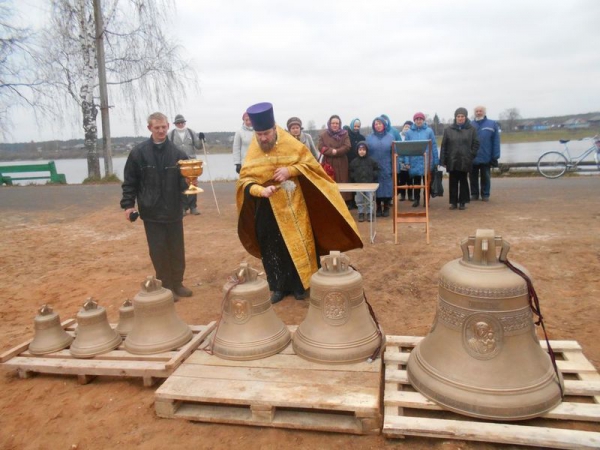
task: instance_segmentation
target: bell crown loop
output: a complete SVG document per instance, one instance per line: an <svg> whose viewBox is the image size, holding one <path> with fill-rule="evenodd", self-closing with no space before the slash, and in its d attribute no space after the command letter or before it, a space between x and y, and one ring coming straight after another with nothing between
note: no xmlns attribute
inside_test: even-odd
<svg viewBox="0 0 600 450"><path fill-rule="evenodd" d="M466 263L481 266L489 266L502 264L507 259L507 255L510 249L510 244L500 236L496 236L494 230L486 229L478 229L474 236L470 236L462 240L460 244L463 255L462 261Z"/></svg>
<svg viewBox="0 0 600 450"><path fill-rule="evenodd" d="M84 302L83 306L83 310L87 311L92 310L98 309L98 303L91 297L90 297Z"/></svg>
<svg viewBox="0 0 600 450"><path fill-rule="evenodd" d="M241 262L239 268L234 271L231 278L235 280L236 284L241 284L247 282L251 282L256 281L259 271L249 266L248 262Z"/></svg>
<svg viewBox="0 0 600 450"><path fill-rule="evenodd" d="M51 306L47 304L43 304L38 311L40 316L47 316L53 314L53 310Z"/></svg>
<svg viewBox="0 0 600 450"><path fill-rule="evenodd" d="M343 273L347 272L351 270L349 257L343 253L339 251L331 251L329 255L323 256L321 259L321 267L320 271L324 273Z"/></svg>
<svg viewBox="0 0 600 450"><path fill-rule="evenodd" d="M162 281L155 278L157 277L153 276L148 276L145 281L144 280L141 284L141 288L143 292L148 293L157 291L161 289L162 287Z"/></svg>

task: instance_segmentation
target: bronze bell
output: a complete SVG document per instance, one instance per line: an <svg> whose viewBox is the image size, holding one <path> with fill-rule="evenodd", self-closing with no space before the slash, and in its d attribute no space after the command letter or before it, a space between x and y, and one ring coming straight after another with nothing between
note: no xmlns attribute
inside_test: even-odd
<svg viewBox="0 0 600 450"><path fill-rule="evenodd" d="M439 275L439 292L437 313L431 331L412 351L407 366L408 377L413 386L425 396L452 411L479 418L505 420L520 420L540 416L560 403L562 379L554 369L550 357L541 347L535 331L526 281L503 264L509 249L509 244L491 230L477 230L476 234L461 242L463 257L445 264ZM526 274L523 266L511 263Z"/></svg>
<svg viewBox="0 0 600 450"><path fill-rule="evenodd" d="M268 284L264 279L258 278L258 271L252 268L246 263L241 263L239 268L233 275L236 284L226 283L223 289L225 297L223 304L222 317L217 329L212 345L212 352L220 358L232 360L253 360L268 357L281 351L289 344L291 337L289 330L276 314L270 301L270 293Z"/></svg>
<svg viewBox="0 0 600 450"><path fill-rule="evenodd" d="M39 314L34 318L35 336L29 346L29 352L34 355L41 355L59 351L68 347L74 338L64 330L61 324L59 315L53 311L49 305L45 304L39 310Z"/></svg>
<svg viewBox="0 0 600 450"><path fill-rule="evenodd" d="M152 354L177 349L192 339L193 334L189 326L182 321L177 315L175 308L172 292L168 289L162 287L162 282L153 276L149 276L141 285L141 290L133 299L134 316L133 325L126 338L124 344L125 350L133 354Z"/></svg>
<svg viewBox="0 0 600 450"><path fill-rule="evenodd" d="M126 337L131 330L133 326L134 318L134 309L133 304L130 299L126 299L122 306L119 309L119 321L116 327L116 331L124 338Z"/></svg>
<svg viewBox="0 0 600 450"><path fill-rule="evenodd" d="M121 336L111 327L108 321L106 310L90 297L84 304L82 309L77 313L77 321L78 325L75 339L71 345L70 350L71 354L77 358L89 358L104 353L108 352L116 348L121 344L122 340Z"/></svg>
<svg viewBox="0 0 600 450"><path fill-rule="evenodd" d="M321 269L311 276L309 309L305 319L294 334L293 347L297 355L309 360L322 363L351 363L363 361L376 354L378 350L383 348L384 336L371 316L365 300L361 275L349 265L349 256L334 250L329 255L321 258Z"/></svg>

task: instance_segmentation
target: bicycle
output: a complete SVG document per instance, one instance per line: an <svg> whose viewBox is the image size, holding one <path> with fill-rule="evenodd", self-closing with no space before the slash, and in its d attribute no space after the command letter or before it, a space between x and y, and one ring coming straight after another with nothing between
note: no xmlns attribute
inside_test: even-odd
<svg viewBox="0 0 600 450"><path fill-rule="evenodd" d="M593 140L593 145L582 153L574 158L571 155L568 146L569 140L559 140L560 143L564 145L564 151L552 151L542 154L538 160L537 165L538 172L543 176L550 179L559 178L568 171L577 169L578 166L590 153L595 152L594 157L597 169L600 170L600 141L599 134L593 137L583 138L579 140Z"/></svg>

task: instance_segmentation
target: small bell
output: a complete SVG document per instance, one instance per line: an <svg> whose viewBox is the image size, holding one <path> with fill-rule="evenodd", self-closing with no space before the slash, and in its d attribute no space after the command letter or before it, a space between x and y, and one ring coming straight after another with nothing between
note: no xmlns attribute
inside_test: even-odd
<svg viewBox="0 0 600 450"><path fill-rule="evenodd" d="M233 277L238 283L232 287L230 283L225 284L223 290L226 298L223 304L222 318L214 338L212 350L215 355L224 359L237 360L251 360L264 358L280 352L289 344L291 338L289 330L276 314L270 301L270 294L268 284L264 279L258 278L258 271L252 268L246 263L242 263L239 268L234 272Z"/></svg>
<svg viewBox="0 0 600 450"><path fill-rule="evenodd" d="M133 326L134 316L134 309L133 304L130 299L126 299L123 304L119 309L119 321L116 327L116 331L124 338L126 337L131 330Z"/></svg>
<svg viewBox="0 0 600 450"><path fill-rule="evenodd" d="M124 342L125 350L133 354L138 354L142 355L158 353L173 350L182 346L193 338L192 329L177 316L172 292L162 286L162 282L153 276L149 276L141 285L141 291L133 298L133 307L134 311L133 326Z"/></svg>
<svg viewBox="0 0 600 450"><path fill-rule="evenodd" d="M367 360L383 348L385 338L369 311L364 296L362 276L350 266L348 256L338 251L333 251L321 258L321 269L311 276L310 303L307 315L293 336L293 347L297 355L309 360L322 363L353 363Z"/></svg>
<svg viewBox="0 0 600 450"><path fill-rule="evenodd" d="M90 297L84 304L82 309L77 313L77 321L78 325L77 330L76 337L71 346L70 351L73 356L77 358L90 358L97 355L108 352L118 347L122 340L121 336L111 327L108 321L106 310Z"/></svg>
<svg viewBox="0 0 600 450"><path fill-rule="evenodd" d="M34 355L41 355L56 352L66 348L72 343L73 337L64 330L61 324L59 315L53 311L49 305L45 304L39 310L39 314L34 318L35 332L35 336L29 347L29 352Z"/></svg>

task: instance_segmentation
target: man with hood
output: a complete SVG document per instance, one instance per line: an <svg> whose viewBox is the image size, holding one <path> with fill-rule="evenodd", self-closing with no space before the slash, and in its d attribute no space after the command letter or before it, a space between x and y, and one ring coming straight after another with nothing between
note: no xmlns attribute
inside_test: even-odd
<svg viewBox="0 0 600 450"><path fill-rule="evenodd" d="M413 124L410 129L405 133L405 141L431 140L432 144L432 154L430 155L428 149L427 154L429 162L429 167L430 171L434 171L439 162L437 142L433 130L429 128L425 120L425 115L421 112L416 112L413 117ZM424 164L423 157L419 156L404 157L403 162L408 168L411 179L413 185L420 185L424 176ZM420 189L414 189L413 193L414 197L413 207L418 207L420 203ZM425 206L425 198L422 205Z"/></svg>
<svg viewBox="0 0 600 450"><path fill-rule="evenodd" d="M346 206L337 187L305 145L275 124L272 103L257 103L247 109L255 134L250 146L236 186L236 200L238 212L238 233L241 243L250 254L262 260L272 294L271 303L277 303L290 293L297 299L303 299L310 286L310 278L319 268L319 256L329 254L331 250L346 251L363 246L355 223Z"/></svg>

